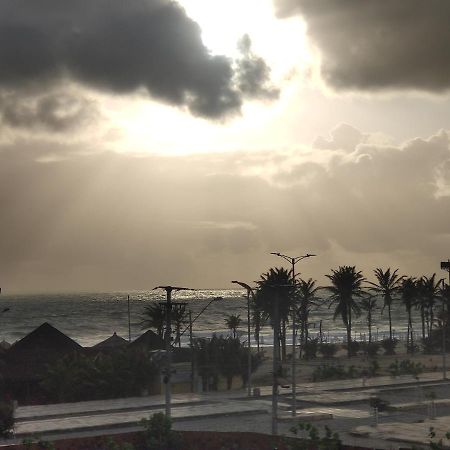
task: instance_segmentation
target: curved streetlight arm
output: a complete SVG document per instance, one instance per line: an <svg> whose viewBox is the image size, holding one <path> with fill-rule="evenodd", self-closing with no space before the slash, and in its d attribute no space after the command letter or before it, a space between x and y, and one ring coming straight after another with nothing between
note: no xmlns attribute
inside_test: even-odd
<svg viewBox="0 0 450 450"><path fill-rule="evenodd" d="M253 299L255 298L254 289L247 284L246 283L234 280L235 281L231 281L231 283L236 284L242 287L247 290L248 293L251 293Z"/></svg>
<svg viewBox="0 0 450 450"><path fill-rule="evenodd" d="M304 255L293 257L286 255L282 254L279 252L271 252L270 254L280 257L292 264L295 264L301 260L307 258L317 256L317 255L308 253Z"/></svg>
<svg viewBox="0 0 450 450"><path fill-rule="evenodd" d="M163 289L167 291L177 291L188 290L192 291L197 289L183 287L171 286L158 286L152 289L154 290Z"/></svg>

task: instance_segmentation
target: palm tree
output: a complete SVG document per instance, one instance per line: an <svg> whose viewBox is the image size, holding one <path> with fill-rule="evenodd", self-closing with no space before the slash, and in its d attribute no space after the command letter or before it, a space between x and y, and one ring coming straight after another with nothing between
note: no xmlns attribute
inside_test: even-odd
<svg viewBox="0 0 450 450"><path fill-rule="evenodd" d="M392 272L390 268L385 271L380 268L375 268L374 273L377 280L377 283L368 282L372 286L371 290L383 297L384 303L382 313L385 307L388 307L389 332L389 339L393 341L392 326L391 307L393 301L400 290L403 277L397 275L398 269Z"/></svg>
<svg viewBox="0 0 450 450"><path fill-rule="evenodd" d="M421 279L420 288L420 304L421 316L426 319L427 325L427 334L430 338L434 320L434 308L436 300L440 298L440 287L443 279L436 280L436 272L430 277L423 276ZM424 321L422 328L423 334L423 338L425 338L425 332Z"/></svg>
<svg viewBox="0 0 450 450"><path fill-rule="evenodd" d="M368 339L369 345L372 341L372 334L373 314L374 310L375 312L377 300L376 296L370 295L368 295L368 296L362 299L361 302L361 309L362 309L367 312L367 317L366 317L368 328Z"/></svg>
<svg viewBox="0 0 450 450"><path fill-rule="evenodd" d="M418 286L416 281L413 277L409 277L402 280L401 291L402 301L405 306L407 313L408 317L407 336L407 353L414 353L414 344L413 333L412 316L411 312L413 307L417 302L418 290Z"/></svg>
<svg viewBox="0 0 450 450"><path fill-rule="evenodd" d="M281 341L283 350L282 355L284 360L286 356L286 333L280 333L280 328L286 329L284 325L288 319L293 301L293 289L292 280L290 272L283 268L271 268L269 271L261 275L261 279L257 282L258 286L256 294L256 300L258 308L262 313L270 317L271 323L277 338Z"/></svg>
<svg viewBox="0 0 450 450"><path fill-rule="evenodd" d="M330 307L335 304L334 319L340 315L346 328L347 334L347 351L349 357L353 355L351 335L352 327L352 317L354 313L357 317L361 311L356 299L362 297L364 293L362 287L362 283L366 281L365 277L362 275L361 271L356 271L355 266L341 266L336 270L332 270L332 273L325 276L331 280L331 285L324 288L331 293L330 300Z"/></svg>
<svg viewBox="0 0 450 450"><path fill-rule="evenodd" d="M182 305L178 307L173 307L171 314L171 319L174 324L174 330L175 336L174 345L178 344L179 347L181 347L181 330L186 326L189 321L188 314L185 308L185 305Z"/></svg>
<svg viewBox="0 0 450 450"><path fill-rule="evenodd" d="M266 323L267 318L262 312L259 308L257 303L256 298L252 298L250 302L251 316L251 322L253 325L254 334L255 340L257 344L257 352L259 355L260 349L260 332L262 327Z"/></svg>
<svg viewBox="0 0 450 450"><path fill-rule="evenodd" d="M304 348L306 342L308 342L308 335L309 315L312 307L317 306L317 300L316 293L320 288L316 285L316 281L311 278L307 280L299 279L296 285L295 295L296 307L296 314L300 322L300 339L301 349Z"/></svg>
<svg viewBox="0 0 450 450"><path fill-rule="evenodd" d="M228 315L225 319L225 323L228 328L232 331L233 335L233 339L236 339L237 328L241 325L241 320L240 315L236 315L232 314Z"/></svg>
<svg viewBox="0 0 450 450"><path fill-rule="evenodd" d="M166 320L166 313L164 308L161 304L153 303L152 304L145 306L141 323L141 329L151 329L155 330L159 337L163 338Z"/></svg>

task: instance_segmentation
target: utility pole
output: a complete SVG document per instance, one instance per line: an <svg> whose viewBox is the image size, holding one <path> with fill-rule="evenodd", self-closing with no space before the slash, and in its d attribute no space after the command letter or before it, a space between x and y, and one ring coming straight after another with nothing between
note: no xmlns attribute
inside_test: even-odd
<svg viewBox="0 0 450 450"><path fill-rule="evenodd" d="M278 379L281 374L281 370L279 358L279 314L278 295L274 303L274 319L273 334L274 332L273 341L273 374L272 397L272 435L278 435L278 391L279 381Z"/></svg>
<svg viewBox="0 0 450 450"><path fill-rule="evenodd" d="M130 312L130 297L128 294L127 298L128 310L128 328L129 342L131 342L131 329Z"/></svg>
<svg viewBox="0 0 450 450"><path fill-rule="evenodd" d="M292 322L293 320L292 329L292 392L292 416L295 417L297 408L296 401L296 362L295 358L296 354L295 350L296 342L296 331L295 327L296 317L295 305L293 305L292 314ZM271 254L282 258L287 261L291 264L292 284L295 291L296 281L295 264L303 259L316 256L317 255L306 253L308 254L295 257L288 256L277 252L271 252Z"/></svg>
<svg viewBox="0 0 450 450"><path fill-rule="evenodd" d="M246 289L247 293L246 297L247 299L247 333L248 359L247 366L248 364L247 371L248 369L247 378L247 394L249 398L251 395L251 376L252 370L251 347L251 332L250 309L250 296L251 294L254 301L255 295L253 290L248 284L238 281L232 281L232 283L237 284Z"/></svg>
<svg viewBox="0 0 450 450"><path fill-rule="evenodd" d="M442 310L443 314L442 329L442 355L443 375L443 379L446 380L447 378L446 371L447 373L446 360L446 336L447 320L449 315L449 311L447 311L447 318L445 312L445 300L443 296L442 301ZM446 261L441 262L441 269L447 271L449 275L449 290L450 288L450 258ZM445 284L444 280L442 280L443 284L443 293L444 295Z"/></svg>
<svg viewBox="0 0 450 450"><path fill-rule="evenodd" d="M195 391L195 378L194 374L195 368L195 363L194 359L195 357L195 353L193 345L193 335L192 316L192 312L193 311L189 310L189 339L191 351L191 392L194 393Z"/></svg>
<svg viewBox="0 0 450 450"><path fill-rule="evenodd" d="M172 292L184 290L194 290L192 289L183 287L165 286L158 286L153 289L164 289L166 292L166 302L159 304L165 308L166 323L165 338L166 366L163 380L165 385L165 414L169 419L171 416L171 350L172 349L171 340L172 331L171 324L171 319L172 309L175 307L184 307L187 302L172 302Z"/></svg>

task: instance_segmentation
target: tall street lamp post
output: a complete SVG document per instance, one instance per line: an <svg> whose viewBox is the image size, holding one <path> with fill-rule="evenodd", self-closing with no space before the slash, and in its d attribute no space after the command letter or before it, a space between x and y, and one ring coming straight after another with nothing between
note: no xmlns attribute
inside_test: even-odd
<svg viewBox="0 0 450 450"><path fill-rule="evenodd" d="M251 373L252 369L251 356L251 333L250 310L250 296L251 294L253 301L255 297L253 289L247 284L243 282L237 281L232 281L232 283L236 284L246 289L247 295L247 328L248 334L247 338L248 352L248 363L247 371L248 369L247 380L247 394L249 398L251 395Z"/></svg>
<svg viewBox="0 0 450 450"><path fill-rule="evenodd" d="M292 416L295 417L297 408L296 403L296 370L295 351L296 339L295 322L296 316L295 311L295 307L294 305L292 313L293 317L292 332L292 403ZM287 261L291 264L292 279L292 283L295 290L296 281L295 264L303 259L316 256L316 255L308 253L304 255L293 257L282 254L279 252L271 252L271 254L282 258Z"/></svg>
<svg viewBox="0 0 450 450"><path fill-rule="evenodd" d="M442 297L442 309L443 313L442 332L442 352L443 374L443 380L447 379L446 372L447 371L446 366L446 336L447 318L445 314L445 301ZM441 262L441 269L447 271L449 275L449 287L450 285L450 258L446 261ZM443 291L445 287L445 283L442 279L443 285ZM447 314L448 316L448 311Z"/></svg>
<svg viewBox="0 0 450 450"><path fill-rule="evenodd" d="M183 287L165 286L158 286L153 289L164 289L166 292L166 302L160 304L165 308L166 318L165 343L166 359L166 365L164 377L165 391L165 415L170 418L171 414L171 342L171 336L172 332L171 327L171 316L172 308L175 307L183 306L187 303L172 302L172 292L187 290L194 290L192 289Z"/></svg>
<svg viewBox="0 0 450 450"><path fill-rule="evenodd" d="M131 325L130 308L130 297L131 296L127 295L127 304L128 322L128 332L129 342L131 342Z"/></svg>
<svg viewBox="0 0 450 450"><path fill-rule="evenodd" d="M273 372L272 395L272 435L278 435L278 387L280 383L280 379L282 376L282 368L280 360L279 349L280 317L279 308L280 294L278 289L283 288L292 288L291 284L287 285L283 284L265 284L266 288L273 289L274 302L273 300L273 315L272 319L273 333L273 363L272 368Z"/></svg>

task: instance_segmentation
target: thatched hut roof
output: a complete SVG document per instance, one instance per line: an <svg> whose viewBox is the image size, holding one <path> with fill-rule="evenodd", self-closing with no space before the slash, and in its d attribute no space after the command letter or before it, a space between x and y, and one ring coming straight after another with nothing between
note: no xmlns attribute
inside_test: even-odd
<svg viewBox="0 0 450 450"><path fill-rule="evenodd" d="M6 351L5 358L7 365L4 371L7 377L33 378L39 377L46 368L47 364L52 363L68 354L84 350L80 345L47 322L41 325L23 338L12 345L10 349Z"/></svg>
<svg viewBox="0 0 450 450"><path fill-rule="evenodd" d="M129 343L127 340L120 336L119 337L115 331L113 335L106 339L93 346L92 348L98 350L109 350L120 349L126 347Z"/></svg>
<svg viewBox="0 0 450 450"><path fill-rule="evenodd" d="M166 347L163 339L151 330L148 330L140 336L134 341L130 344L130 348L134 349L135 348L143 348L149 350L162 350Z"/></svg>
<svg viewBox="0 0 450 450"><path fill-rule="evenodd" d="M68 353L83 349L80 345L47 322L45 322L23 338L12 345L8 352L8 356L14 358L22 354L27 353L44 354L49 352L54 353Z"/></svg>
<svg viewBox="0 0 450 450"><path fill-rule="evenodd" d="M5 340L2 340L0 343L0 350L8 350L11 346L12 345Z"/></svg>

